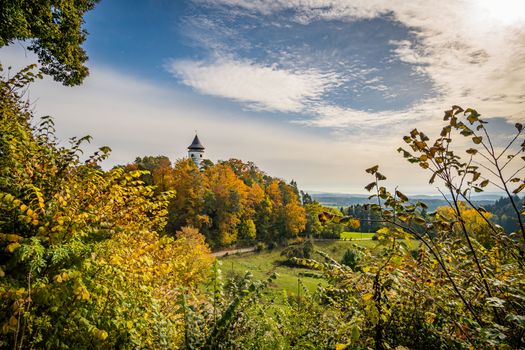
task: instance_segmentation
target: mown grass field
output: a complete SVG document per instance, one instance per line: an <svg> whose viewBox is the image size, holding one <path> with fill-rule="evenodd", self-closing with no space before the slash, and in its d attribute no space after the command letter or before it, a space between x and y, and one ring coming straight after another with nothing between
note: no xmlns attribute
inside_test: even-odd
<svg viewBox="0 0 525 350"><path fill-rule="evenodd" d="M268 278L274 272L279 275L275 282L271 287L276 291L285 290L291 293L296 293L298 286L298 279L301 279L303 283L310 291L314 291L320 283L325 283L323 279L312 277L302 276L302 274L311 274L317 272L308 269L298 268L293 268L280 264L286 259L280 255L282 249L275 249L271 251L265 251L258 253L247 253L239 255L232 255L220 258L222 262L222 268L223 274L227 277L232 274L239 274L243 275L248 271L252 273L255 279L263 280ZM315 243L315 248L328 254L337 261L340 261L347 249L351 249L355 245L363 246L372 248L376 245L375 241L336 241L324 241ZM321 255L315 254L314 258L321 259Z"/></svg>
<svg viewBox="0 0 525 350"><path fill-rule="evenodd" d="M341 239L370 239L375 235L374 233L360 232L342 232L340 236Z"/></svg>

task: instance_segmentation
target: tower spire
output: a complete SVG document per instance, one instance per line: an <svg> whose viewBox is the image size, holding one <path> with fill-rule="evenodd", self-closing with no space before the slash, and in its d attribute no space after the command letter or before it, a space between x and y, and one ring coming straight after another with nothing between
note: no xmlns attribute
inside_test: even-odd
<svg viewBox="0 0 525 350"><path fill-rule="evenodd" d="M196 130L195 131L195 136L192 143L188 147L188 155L195 163L199 168L200 166L204 156L204 152L205 148L200 141Z"/></svg>

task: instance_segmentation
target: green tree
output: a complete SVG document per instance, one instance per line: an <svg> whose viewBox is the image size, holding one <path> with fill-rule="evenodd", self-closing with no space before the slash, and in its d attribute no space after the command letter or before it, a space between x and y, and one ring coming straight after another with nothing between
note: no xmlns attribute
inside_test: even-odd
<svg viewBox="0 0 525 350"><path fill-rule="evenodd" d="M0 9L0 47L11 44L16 40L32 40L28 50L34 51L38 56L42 72L52 76L56 80L68 86L79 85L89 73L88 68L84 65L88 58L81 46L88 34L82 27L84 14L95 7L98 0L64 0L60 1L50 0L29 1L19 0L3 0Z"/></svg>

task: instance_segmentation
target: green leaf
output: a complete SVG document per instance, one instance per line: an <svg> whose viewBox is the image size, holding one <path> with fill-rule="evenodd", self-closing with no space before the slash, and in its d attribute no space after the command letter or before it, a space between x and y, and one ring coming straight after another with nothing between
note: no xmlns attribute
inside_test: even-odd
<svg viewBox="0 0 525 350"><path fill-rule="evenodd" d="M478 150L474 149L475 148L471 148L467 150L466 153L469 154L474 155L478 153Z"/></svg>
<svg viewBox="0 0 525 350"><path fill-rule="evenodd" d="M469 124L473 124L476 121L478 120L478 116L472 113L470 113L467 118L467 120L471 123Z"/></svg>
<svg viewBox="0 0 525 350"><path fill-rule="evenodd" d="M369 184L365 186L365 189L370 192L372 189L376 184L375 182L373 182L369 183Z"/></svg>
<svg viewBox="0 0 525 350"><path fill-rule="evenodd" d="M489 184L489 180L487 179L483 181L482 181L479 186L481 187L485 187Z"/></svg>

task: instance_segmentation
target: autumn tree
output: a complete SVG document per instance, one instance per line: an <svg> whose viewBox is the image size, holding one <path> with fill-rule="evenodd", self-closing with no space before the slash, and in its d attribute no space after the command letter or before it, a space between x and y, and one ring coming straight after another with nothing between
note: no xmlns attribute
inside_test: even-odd
<svg viewBox="0 0 525 350"><path fill-rule="evenodd" d="M148 185L155 185L157 192L162 192L174 189L174 179L173 168L171 167L171 163L168 157L164 156L146 156L144 157L137 157L134 162L125 166L125 170L147 170L146 174L142 176L142 180Z"/></svg>
<svg viewBox="0 0 525 350"><path fill-rule="evenodd" d="M206 213L211 219L212 224L209 230L204 232L216 232L218 236L207 236L213 241L220 245L228 245L233 243L237 240L239 225L247 204L249 189L242 180L238 178L231 168L231 167L225 164L219 164L206 170L205 174L206 178L206 190L205 199Z"/></svg>
<svg viewBox="0 0 525 350"><path fill-rule="evenodd" d="M197 228L208 227L211 223L210 219L204 212L205 178L202 173L191 159L185 158L176 162L173 171L173 187L169 188L175 191L176 195L171 201L169 207L169 220L166 228L169 232L173 233L185 226L192 226Z"/></svg>
<svg viewBox="0 0 525 350"><path fill-rule="evenodd" d="M476 208L470 207L465 202L459 201L458 205L462 219L462 223L455 221L456 211L449 206L444 206L436 208L436 214L453 223L450 231L458 237L461 237L462 231L462 224L464 224L468 232L478 241L490 249L490 244L494 244L494 241L490 238L491 234L491 230L489 220L493 216L490 212L476 210Z"/></svg>

